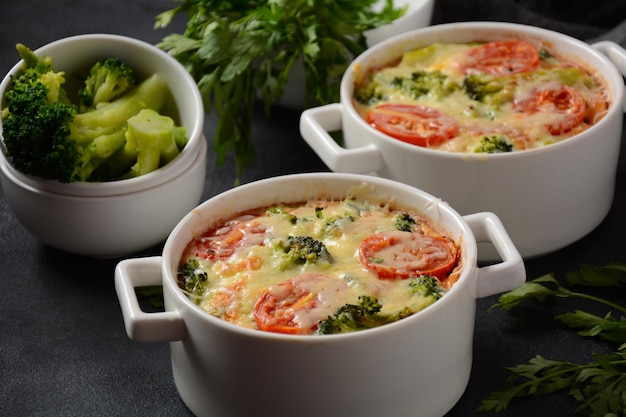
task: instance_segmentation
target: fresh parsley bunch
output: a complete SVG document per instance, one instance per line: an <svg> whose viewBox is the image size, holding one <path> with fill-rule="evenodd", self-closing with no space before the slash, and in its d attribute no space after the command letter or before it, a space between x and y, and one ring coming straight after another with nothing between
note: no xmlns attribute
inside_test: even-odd
<svg viewBox="0 0 626 417"><path fill-rule="evenodd" d="M575 412L592 417L616 417L626 414L626 307L587 293L573 291L561 285L551 273L526 283L520 287L502 295L491 308L511 309L524 301L533 299L543 301L551 297L566 298L582 298L602 304L612 309L606 315L600 316L579 310L558 315L555 317L584 337L598 337L616 345L615 352L607 354L591 353L592 361L585 364L579 364L566 361L547 359L538 355L527 363L508 368L511 373L503 390L493 392L481 402L478 411L503 411L515 397L546 395L558 391L567 390L570 396L579 404ZM599 287L626 288L626 264L611 264L603 267L584 266L579 271L566 274L567 280L572 287ZM615 317L612 313L617 313L620 317Z"/></svg>
<svg viewBox="0 0 626 417"><path fill-rule="evenodd" d="M169 34L157 45L178 59L195 79L203 97L206 113L214 111L218 118L213 143L220 166L224 161L229 151L233 151L238 182L244 169L253 164L255 154L251 140L251 129L254 103L261 96L267 114L273 104L280 100L289 75L296 65L303 65L305 76L305 96L302 101L306 107L338 101L340 79L352 59L367 48L364 31L392 22L404 13L404 9L395 9L392 0L386 0L381 10L374 7L378 0L221 0L179 0L179 6L157 15L155 28L165 28L179 12L188 14L184 34Z"/></svg>

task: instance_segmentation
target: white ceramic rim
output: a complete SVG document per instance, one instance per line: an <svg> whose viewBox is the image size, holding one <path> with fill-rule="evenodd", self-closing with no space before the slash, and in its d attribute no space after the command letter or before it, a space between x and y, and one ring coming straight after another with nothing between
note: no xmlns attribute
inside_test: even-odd
<svg viewBox="0 0 626 417"><path fill-rule="evenodd" d="M356 120L358 125L382 141L410 152L421 152L439 157L461 160L471 158L483 160L487 158L524 158L525 155L552 152L558 152L560 148L581 140L587 140L587 136L592 135L617 113L623 112L622 107L624 100L624 84L622 75L606 56L586 43L563 33L524 24L486 21L437 24L392 37L370 48L354 59L343 76L340 87L341 103L347 116ZM493 33L496 38L522 38L531 36L538 39L561 42L568 42L576 48L583 50L603 63L603 67L595 66L585 62L589 69L596 72L596 75L601 76L606 85L611 91L612 99L606 114L600 121L586 130L565 140L543 147L508 153L484 154L473 154L445 151L416 146L398 140L386 135L369 125L357 112L352 104L353 82L352 74L356 71L363 72L363 61L368 61L397 44L401 44L423 36L427 37L432 34L441 31L447 34L451 31L469 29ZM388 62L389 59L378 63Z"/></svg>
<svg viewBox="0 0 626 417"><path fill-rule="evenodd" d="M425 9L432 7L435 0L401 0L399 5L394 4L394 8L402 7L406 7L405 13L401 16L390 23L386 25L366 31L365 33L376 36L376 32L387 29L387 26L395 25L399 25L409 21L415 20L418 14L423 13ZM380 0L374 5L381 10L385 5L385 0Z"/></svg>
<svg viewBox="0 0 626 417"><path fill-rule="evenodd" d="M55 193L21 180L15 176L15 170L5 158L0 158L0 172L9 180L17 186L30 193L53 199L72 201L96 201L101 200L103 204L110 204L113 198L117 198L121 199L128 198L138 199L144 194L159 188L165 187L170 183L179 179L179 177L184 176L190 171L194 169L197 164L202 163L206 163L206 152L208 145L199 141L199 152L196 153L191 165L187 166L181 173L165 182L161 182L151 186L121 194L103 195L95 195L87 196Z"/></svg>
<svg viewBox="0 0 626 417"><path fill-rule="evenodd" d="M431 6L435 0L403 0L402 3L403 3L400 7L406 6L406 10L404 15L394 20L391 24L397 23L401 23L405 21L414 20L417 14L422 12L427 6Z"/></svg>
<svg viewBox="0 0 626 417"><path fill-rule="evenodd" d="M156 55L172 68L177 68L184 83L188 88L189 100L198 103L193 125L191 129L187 129L188 142L185 147L175 159L166 165L154 171L139 177L116 181L106 182L75 182L64 184L57 181L43 180L24 174L15 169L6 157L4 146L0 143L2 150L0 157L6 161L7 169L13 173L13 180L50 193L78 196L110 196L126 194L149 188L168 181L187 169L196 159L200 146L200 141L205 140L203 135L204 117L204 111L202 98L194 80L188 72L175 58L153 45L137 39L120 35L95 33L68 37L51 42L35 50L35 54L46 55L50 49L66 44L70 47L77 42L88 42L96 40L104 40L132 45L132 47L143 50ZM22 63L21 59L13 67L0 83L0 92L4 91L10 82L10 76L20 70ZM0 119L0 133L2 125Z"/></svg>
<svg viewBox="0 0 626 417"><path fill-rule="evenodd" d="M475 275L477 252L477 245L473 232L462 216L446 203L428 193L408 185L388 179L360 174L330 173L305 173L279 176L248 183L226 191L205 201L184 217L171 232L164 245L162 259L162 284L177 299L175 304L182 305L196 317L220 328L225 331L234 332L242 336L272 340L315 344L332 342L337 343L347 342L357 338L368 338L384 332L399 331L416 320L425 320L443 308L456 292L465 291L464 286L469 285L470 275ZM428 307L406 318L378 327L349 333L326 335L291 335L268 332L245 328L225 321L211 315L203 310L188 298L177 285L174 268L179 264L179 255L174 248L177 244L177 236L187 223L193 221L196 211L208 211L210 206L246 193L249 189L270 184L274 187L280 187L282 182L327 180L333 178L346 181L351 181L355 184L364 183L373 184L379 187L391 187L422 196L437 204L439 209L452 218L459 226L459 237L456 242L461 248L463 268L458 280L444 296ZM248 208L254 208L256 204L251 204ZM210 223L206 223L206 228L210 228ZM320 195L325 191L320 190Z"/></svg>

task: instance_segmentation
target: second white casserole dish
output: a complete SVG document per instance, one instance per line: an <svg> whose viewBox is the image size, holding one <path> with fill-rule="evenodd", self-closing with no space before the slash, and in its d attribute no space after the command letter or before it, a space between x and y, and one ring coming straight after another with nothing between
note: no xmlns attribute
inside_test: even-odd
<svg viewBox="0 0 626 417"><path fill-rule="evenodd" d="M170 342L173 375L182 400L198 416L241 417L268 412L277 417L405 416L438 417L446 413L460 398L468 382L472 364L472 349L476 299L513 289L525 281L524 263L497 217L491 213L479 213L462 217L445 203L427 193L394 181L362 175L325 173L283 176L255 182L235 188L208 200L189 213L172 232L164 247L162 256L131 259L120 262L116 269L116 287L129 337L138 342ZM398 205L412 208L443 229L460 247L462 269L458 280L443 297L422 311L393 323L352 333L331 335L298 335L273 333L240 327L210 315L189 299L177 285L177 272L181 258L189 242L220 222L244 211L277 203L286 204L321 198L343 198L350 189L364 185L371 188L371 194L397 201ZM139 307L134 288L147 285L163 285L165 311L161 313L144 313ZM505 261L484 267L477 267L477 241L493 243Z"/></svg>
<svg viewBox="0 0 626 417"><path fill-rule="evenodd" d="M472 22L435 25L394 37L372 47L355 59L344 75L341 86L341 102L306 110L301 117L300 129L303 137L326 164L335 172L365 173L396 180L415 186L443 199L462 214L489 211L496 213L504 223L515 244L524 257L532 257L552 252L576 241L594 229L605 217L612 205L624 110L624 81L616 66L626 74L626 52L615 43L603 42L591 46L563 34L526 25L488 22ZM353 103L354 81L370 69L383 65L410 51L436 43L460 43L517 39L548 45L564 56L583 64L606 85L611 102L603 119L588 129L568 139L540 148L497 154L476 154L439 151L405 143L384 134L367 123L357 112ZM340 147L328 133L339 130L343 132L344 143Z"/></svg>

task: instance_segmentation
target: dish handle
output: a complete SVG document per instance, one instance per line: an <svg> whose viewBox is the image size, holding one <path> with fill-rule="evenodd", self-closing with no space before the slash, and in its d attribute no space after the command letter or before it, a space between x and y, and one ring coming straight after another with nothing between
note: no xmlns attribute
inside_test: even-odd
<svg viewBox="0 0 626 417"><path fill-rule="evenodd" d="M626 78L626 50L618 44L612 41L601 41L595 43L591 45L592 47L600 52L608 58L616 67L621 73ZM624 112L626 112L626 99L625 99L622 107Z"/></svg>
<svg viewBox="0 0 626 417"><path fill-rule="evenodd" d="M342 104L334 103L308 109L303 112L300 119L300 132L303 138L329 168L336 172L361 174L379 171L383 166L382 155L376 146L372 144L362 147L347 149L339 145L328 132L340 131L342 127Z"/></svg>
<svg viewBox="0 0 626 417"><path fill-rule="evenodd" d="M141 308L136 295L135 288L162 284L162 277L161 272L162 260L160 256L129 259L121 261L115 268L115 286L122 312L126 331L130 339L136 342L161 342L181 340L187 336L187 330L182 315L177 311L172 311L149 313L144 312Z"/></svg>
<svg viewBox="0 0 626 417"><path fill-rule="evenodd" d="M477 243L492 243L502 259L502 262L479 267L477 273L476 298L482 298L512 290L522 285L526 279L526 273L524 261L505 229L503 224L496 214L489 212L485 212L462 216L473 232Z"/></svg>

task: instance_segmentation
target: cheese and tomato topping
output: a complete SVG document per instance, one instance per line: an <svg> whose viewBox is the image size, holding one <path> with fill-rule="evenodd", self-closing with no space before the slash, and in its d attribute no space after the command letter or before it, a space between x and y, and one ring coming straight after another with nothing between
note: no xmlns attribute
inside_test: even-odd
<svg viewBox="0 0 626 417"><path fill-rule="evenodd" d="M459 246L419 213L392 208L389 203L356 198L348 198L339 201L317 200L294 204L265 207L242 213L205 232L189 244L181 260L178 274L179 286L205 311L226 321L248 328L287 334L322 334L343 332L372 327L407 317L430 305L442 296L458 278L460 266ZM338 315L344 307L366 312L363 317L342 317ZM332 316L336 319L331 326L329 321Z"/></svg>
<svg viewBox="0 0 626 417"><path fill-rule="evenodd" d="M540 46L521 40L459 44L439 43L405 53L398 61L371 70L355 82L354 105L363 118L381 132L405 142L429 148L456 152L505 152L535 148L561 141L583 131L599 121L606 113L610 100L609 93L600 80L580 65Z"/></svg>

